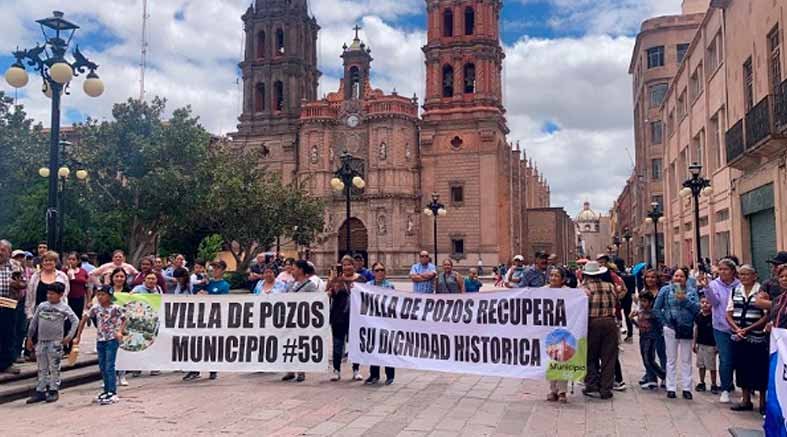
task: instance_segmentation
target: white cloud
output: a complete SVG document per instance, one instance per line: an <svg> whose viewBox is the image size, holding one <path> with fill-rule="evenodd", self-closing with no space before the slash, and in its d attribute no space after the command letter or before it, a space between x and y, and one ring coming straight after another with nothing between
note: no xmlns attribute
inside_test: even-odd
<svg viewBox="0 0 787 437"><path fill-rule="evenodd" d="M631 38L591 35L577 38L543 39L523 38L506 48L505 92L511 141L520 140L530 157L534 158L552 186L553 204L565 206L572 215L586 198L592 200L596 210L608 210L630 171L631 164L625 149L632 144L630 81L626 71L633 42ZM168 98L170 109L190 104L208 129L216 133L233 132L240 110L240 92L236 82L236 64L242 53L242 14L250 0L157 0L151 2L149 69L147 75L148 96L158 95ZM321 26L318 53L323 77L319 88L323 94L337 89L341 63L341 45L352 40L354 23L362 23L361 37L373 51L373 85L388 92L395 88L401 95L424 94L424 62L421 48L425 41L425 28L410 28L398 24L401 17L424 12L422 0L311 0L313 11ZM65 107L96 118L110 117L112 104L138 95L139 34L141 25L141 0L70 0L66 14L85 26L77 40L91 40L112 33L104 49L87 53L101 65L100 73L106 84L107 93L101 99L92 99L76 88L65 100ZM49 15L52 9L61 6L61 0L15 1L0 19L5 36L0 43L0 50L10 51L14 42L30 47L41 35L33 26L21 25ZM613 0L596 0L598 16L588 16L591 0L548 0L564 8L566 23L576 23L583 16L588 18L589 29L614 29L624 18L613 18ZM49 102L31 82L21 99L32 116L46 123L49 117ZM654 11L658 4L674 4L680 0L648 0L649 8L636 11ZM546 122L556 123L561 129L549 135L541 131ZM620 0L616 3L631 8L634 0Z"/></svg>

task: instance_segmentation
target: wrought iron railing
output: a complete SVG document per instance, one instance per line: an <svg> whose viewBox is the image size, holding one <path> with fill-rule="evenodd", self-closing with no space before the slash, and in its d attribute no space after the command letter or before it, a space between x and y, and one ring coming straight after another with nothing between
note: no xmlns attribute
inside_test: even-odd
<svg viewBox="0 0 787 437"><path fill-rule="evenodd" d="M773 102L772 96L769 95L764 98L747 113L745 119L745 140L746 150L752 149L758 145L764 140L774 133L773 112L772 104Z"/></svg>
<svg viewBox="0 0 787 437"><path fill-rule="evenodd" d="M787 80L784 80L777 88L776 93L774 96L774 116L777 131L783 131L787 126Z"/></svg>
<svg viewBox="0 0 787 437"><path fill-rule="evenodd" d="M744 129L744 120L742 119L736 123L726 132L725 137L727 160L728 163L733 161L741 156L745 152Z"/></svg>

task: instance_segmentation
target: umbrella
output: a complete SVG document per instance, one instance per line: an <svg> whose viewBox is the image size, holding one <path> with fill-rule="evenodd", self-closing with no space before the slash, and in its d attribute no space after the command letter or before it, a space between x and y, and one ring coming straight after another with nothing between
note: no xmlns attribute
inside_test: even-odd
<svg viewBox="0 0 787 437"><path fill-rule="evenodd" d="M632 268L632 274L636 276L637 275L644 269L646 268L647 264L648 263L642 262L641 262L637 264Z"/></svg>

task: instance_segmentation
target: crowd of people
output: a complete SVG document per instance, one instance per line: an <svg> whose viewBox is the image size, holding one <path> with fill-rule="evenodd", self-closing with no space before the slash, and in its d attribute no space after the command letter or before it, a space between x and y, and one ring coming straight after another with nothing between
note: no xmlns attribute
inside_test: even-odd
<svg viewBox="0 0 787 437"><path fill-rule="evenodd" d="M718 395L720 403L730 403L736 388L741 390L739 401L730 407L735 411L754 410L753 395L758 393L759 411L764 414L769 362L769 332L772 327L787 328L787 251L772 258L771 278L760 285L755 269L731 255L702 270L633 268L612 254L601 254L594 260L583 260L572 267L557 265L555 256L538 251L529 266L522 255L515 256L509 266L494 267L495 288L580 288L588 295L588 360L583 395L609 400L615 391L625 390L619 351L624 343L632 343L636 326L643 372L639 388L650 391L665 390L667 398L692 400L694 392L708 391ZM188 263L183 254L167 258L152 256L142 258L136 266L127 263L123 251L115 251L109 263L97 266L90 256L70 253L62 257L41 242L36 255L12 248L4 239L0 243L0 369L8 373L20 372L15 363L36 360L39 374L36 391L27 402L55 402L58 398L61 360L77 347L87 324L96 326L96 349L105 389L95 399L104 405L117 402L117 386L127 385L126 372L115 371L115 360L125 326L124 311L112 302L116 293L153 294L220 295L230 293L230 284L223 278L228 265L222 261ZM370 269L361 254L344 256L323 281L312 262L259 254L246 273L248 293L259 296L280 293L326 292L331 300L329 319L332 333L332 381L339 381L350 329L350 298L353 285L362 283L395 290L384 263L372 262ZM427 251L422 251L408 273L413 292L432 294L477 293L485 286L479 276L482 264L462 275L448 258L438 268ZM358 364L351 363L352 379L372 386L381 382L380 367L371 366L365 379ZM550 381L547 401L567 403L568 381ZM303 382L305 373L286 373L281 380ZM394 384L395 368L385 367L385 385ZM184 372L183 381L199 380L200 372ZM693 367L697 367L699 378L694 385ZM219 374L210 371L209 379L216 379Z"/></svg>

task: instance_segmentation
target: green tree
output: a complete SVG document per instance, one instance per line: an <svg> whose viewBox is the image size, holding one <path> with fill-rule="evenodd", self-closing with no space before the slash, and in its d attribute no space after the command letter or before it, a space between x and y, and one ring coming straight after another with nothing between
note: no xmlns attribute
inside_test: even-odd
<svg viewBox="0 0 787 437"><path fill-rule="evenodd" d="M125 240L130 259L135 262L145 255L154 252L158 235L175 226L182 229L193 223L198 206L199 168L206 155L211 136L200 126L198 117L193 116L189 107L176 109L168 120L162 120L167 101L156 97L149 103L130 99L126 102L115 105L112 112L114 120L101 122L91 119L78 126L79 143L75 147L76 158L92 171L88 185L99 210L100 222L117 228Z"/></svg>
<svg viewBox="0 0 787 437"><path fill-rule="evenodd" d="M250 152L223 150L215 150L206 168L210 181L203 196L202 219L222 237L236 261L239 271L244 271L257 254L270 248L278 236L294 237L304 244L311 241L316 232L323 227L323 208L320 202L311 198L302 190L294 186L284 186L277 175L259 166L256 158Z"/></svg>
<svg viewBox="0 0 787 437"><path fill-rule="evenodd" d="M202 260L205 262L210 262L216 259L217 255L222 249L224 240L220 234L212 234L204 238L203 238L199 245L197 253L197 258Z"/></svg>

